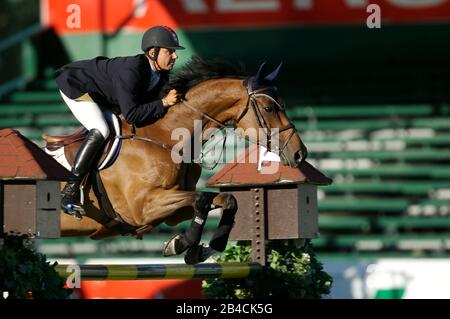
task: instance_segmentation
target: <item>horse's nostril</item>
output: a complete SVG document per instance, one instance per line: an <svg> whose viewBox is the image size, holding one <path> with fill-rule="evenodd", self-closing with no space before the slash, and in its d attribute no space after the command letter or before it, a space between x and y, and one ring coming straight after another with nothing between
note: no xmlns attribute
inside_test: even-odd
<svg viewBox="0 0 450 319"><path fill-rule="evenodd" d="M295 162L299 163L301 162L303 157L302 158L302 154L301 151L299 151L295 153L294 158Z"/></svg>

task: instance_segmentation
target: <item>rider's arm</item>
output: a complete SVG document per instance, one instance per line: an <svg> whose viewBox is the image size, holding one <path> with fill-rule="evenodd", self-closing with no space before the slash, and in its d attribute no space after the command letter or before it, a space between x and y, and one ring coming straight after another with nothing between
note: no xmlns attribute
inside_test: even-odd
<svg viewBox="0 0 450 319"><path fill-rule="evenodd" d="M141 104L139 100L140 95L139 90L143 83L140 82L140 77L138 73L131 69L123 69L116 73L113 79L113 84L121 111L129 124L136 124L144 121L152 120L156 120L164 115L165 109L162 100L158 99L148 103Z"/></svg>

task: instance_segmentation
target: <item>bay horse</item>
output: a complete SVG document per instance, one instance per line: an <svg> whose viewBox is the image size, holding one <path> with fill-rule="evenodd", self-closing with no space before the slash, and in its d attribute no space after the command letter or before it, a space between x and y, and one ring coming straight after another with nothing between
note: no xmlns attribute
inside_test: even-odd
<svg viewBox="0 0 450 319"><path fill-rule="evenodd" d="M149 230L164 222L172 227L185 220L193 220L184 233L175 236L165 243L163 254L167 256L178 255L186 251L185 262L191 264L202 262L215 252L221 252L225 249L237 209L236 199L230 193L196 192L196 186L201 174L201 167L199 163L184 161L178 163L174 161L170 150L160 145L175 145L170 133L179 128L187 129L194 137L194 120L202 120L202 132L210 128L222 128L231 126L246 131L250 128L255 129L255 134L244 138L257 143L262 141L261 128L269 129L278 128L280 149L271 151L279 151L283 164L295 167L306 158L306 148L294 126L289 120L277 94L277 90L273 83L280 70L281 64L271 73L266 72L266 63L262 64L255 76L249 76L239 69L227 63L216 60L206 61L194 55L189 62L172 76L167 89L176 89L180 95L180 102L169 108L164 117L149 125L143 125L133 129L122 119L122 135L134 134L137 138L124 139L118 157L110 167L100 171L100 175L110 202L122 221L138 229ZM110 228L103 222L105 214L91 188L84 190L84 207L86 214L80 221L65 213L61 213L61 236L89 236L93 239L99 239L119 234L117 230ZM202 246L200 242L203 228L209 211L220 207L222 214L219 225L208 245ZM76 149L66 148L67 157L74 156Z"/></svg>

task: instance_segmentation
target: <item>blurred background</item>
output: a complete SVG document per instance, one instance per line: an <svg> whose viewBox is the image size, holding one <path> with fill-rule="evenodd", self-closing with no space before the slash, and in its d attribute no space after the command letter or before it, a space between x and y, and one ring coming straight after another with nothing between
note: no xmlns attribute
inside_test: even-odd
<svg viewBox="0 0 450 319"><path fill-rule="evenodd" d="M0 0L0 128L13 127L42 147L41 135L69 133L77 129L79 125L60 98L53 76L55 69L69 62L101 55L110 57L140 54L141 34L151 25L162 24L173 26L187 50L179 51L178 68L194 53L206 58L222 58L234 63L243 63L248 71L255 71L264 60L274 67L281 61L285 63L277 85L286 103L288 115L300 132L309 152L309 162L334 180L333 185L319 188L319 221L321 236L312 242L319 259L334 278L333 288L329 298L450 298L450 177L450 0L389 0L371 1L381 8L381 28L369 28L367 24L369 0L25 0ZM68 238L56 240L40 240L38 248L50 258L86 262L96 260L131 261L161 257L162 243L188 224L180 224L177 228L161 227L140 241L130 238L114 238L96 242L86 238ZM159 286L153 280L137 297L157 298L196 295L200 290L200 281L161 281ZM115 289L130 297L124 286L112 287L112 283L100 282L82 293L86 297L110 296ZM198 188L205 189L204 181L220 169L221 164L213 171L204 171ZM213 231L218 216L212 216L207 226L209 232Z"/></svg>

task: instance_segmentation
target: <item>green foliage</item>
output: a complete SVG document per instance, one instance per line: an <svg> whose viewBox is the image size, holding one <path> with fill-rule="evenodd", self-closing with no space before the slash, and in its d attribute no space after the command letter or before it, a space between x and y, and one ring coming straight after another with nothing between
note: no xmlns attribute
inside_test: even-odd
<svg viewBox="0 0 450 319"><path fill-rule="evenodd" d="M72 290L63 288L65 282L58 274L54 268L56 264L51 265L46 260L46 256L37 252L32 248L31 243L26 236L8 236L4 238L4 243L0 247L0 298L4 298L2 292L8 291L8 298L15 299L31 298L35 299L52 298L66 298L71 294Z"/></svg>
<svg viewBox="0 0 450 319"><path fill-rule="evenodd" d="M308 243L300 248L299 242L294 240L278 240L270 242L267 248L269 252L268 259L268 267L265 267L261 273L249 278L239 279L226 279L216 278L203 281L203 292L205 297L227 299L273 298L318 299L330 292L332 281L332 277L324 271L322 265L315 257L312 246ZM225 251L217 260L219 262L251 262L251 246L238 243L237 247L229 245Z"/></svg>

